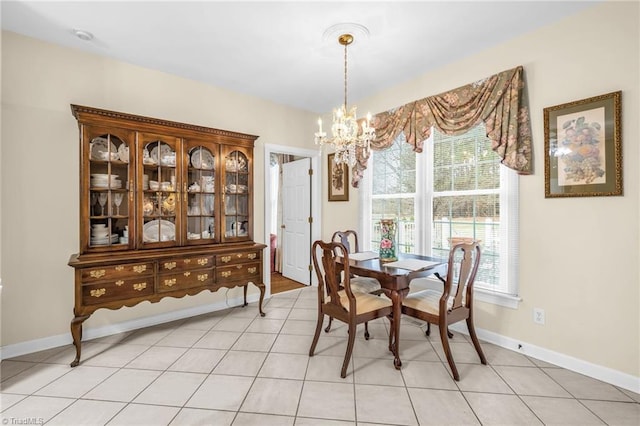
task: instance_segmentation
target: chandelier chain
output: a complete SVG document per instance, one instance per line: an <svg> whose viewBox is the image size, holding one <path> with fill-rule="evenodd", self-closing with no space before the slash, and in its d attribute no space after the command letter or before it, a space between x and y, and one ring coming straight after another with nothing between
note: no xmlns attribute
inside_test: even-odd
<svg viewBox="0 0 640 426"><path fill-rule="evenodd" d="M345 44L344 47L344 105L346 111L347 109L347 48L348 44Z"/></svg>

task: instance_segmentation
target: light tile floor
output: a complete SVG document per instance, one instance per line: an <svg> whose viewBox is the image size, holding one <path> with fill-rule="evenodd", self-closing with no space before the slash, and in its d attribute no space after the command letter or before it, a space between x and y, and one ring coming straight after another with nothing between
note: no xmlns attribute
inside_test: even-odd
<svg viewBox="0 0 640 426"><path fill-rule="evenodd" d="M490 365L482 366L467 336L456 333L451 345L462 380L453 381L435 327L428 339L424 334L424 324L404 316L401 334L402 371L395 370L388 347L388 320L382 319L370 323L371 339L366 341L360 326L347 378L341 379L339 374L346 346L346 326L335 322L330 333L321 334L315 357L308 356L316 319L316 289L308 288L274 295L265 305L266 317L259 317L255 304L243 308L239 307L83 343L82 363L76 368L68 367L75 354L71 345L2 361L1 368L1 424L94 425L295 425L299 426L394 425L519 425L523 424L568 425L640 425L640 395L487 343L482 344Z"/></svg>

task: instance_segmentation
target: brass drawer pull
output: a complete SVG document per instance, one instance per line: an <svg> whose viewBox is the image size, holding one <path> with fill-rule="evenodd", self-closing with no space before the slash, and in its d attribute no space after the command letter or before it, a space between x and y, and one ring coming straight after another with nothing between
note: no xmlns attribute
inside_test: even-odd
<svg viewBox="0 0 640 426"><path fill-rule="evenodd" d="M247 255L248 259L252 260L256 258L257 256L257 254L255 253L250 253Z"/></svg>
<svg viewBox="0 0 640 426"><path fill-rule="evenodd" d="M93 270L90 272L90 276L93 278L100 278L106 274L106 272L103 268L102 270Z"/></svg>
<svg viewBox="0 0 640 426"><path fill-rule="evenodd" d="M185 259L183 260L184 264L188 264L186 265L190 264L191 260L192 259Z"/></svg>
<svg viewBox="0 0 640 426"><path fill-rule="evenodd" d="M204 281L208 278L208 274L199 274L197 277L198 281L204 282L202 281Z"/></svg>
<svg viewBox="0 0 640 426"><path fill-rule="evenodd" d="M99 289L95 289L90 291L90 296L98 298L106 294L106 290L105 288L101 288Z"/></svg>
<svg viewBox="0 0 640 426"><path fill-rule="evenodd" d="M172 279L165 279L164 281L164 285L168 287L170 287L176 284L177 280L174 278Z"/></svg>
<svg viewBox="0 0 640 426"><path fill-rule="evenodd" d="M237 265L236 268L238 269L240 269L244 266L240 265Z"/></svg>
<svg viewBox="0 0 640 426"><path fill-rule="evenodd" d="M144 283L139 283L133 284L133 289L139 291L141 291L147 287L147 286L146 282L142 282Z"/></svg>
<svg viewBox="0 0 640 426"><path fill-rule="evenodd" d="M237 254L237 256L239 259L242 258L243 254Z"/></svg>
<svg viewBox="0 0 640 426"><path fill-rule="evenodd" d="M221 259L222 262L225 263L229 262L231 260L231 256L222 256Z"/></svg>
<svg viewBox="0 0 640 426"><path fill-rule="evenodd" d="M224 271L220 274L224 277L228 277L231 276L231 271Z"/></svg>
<svg viewBox="0 0 640 426"><path fill-rule="evenodd" d="M123 267L125 266L119 265L115 267L115 270L121 272L119 271L123 271L125 268Z"/></svg>
<svg viewBox="0 0 640 426"><path fill-rule="evenodd" d="M192 272L187 271L182 274L186 277L189 277L191 273Z"/></svg>
<svg viewBox="0 0 640 426"><path fill-rule="evenodd" d="M257 270L257 268L255 267L249 267L251 268L247 268L248 272L252 274L256 272Z"/></svg>
<svg viewBox="0 0 640 426"><path fill-rule="evenodd" d="M173 262L165 262L164 264L164 268L170 270L175 268L176 267L176 263L175 261Z"/></svg>
<svg viewBox="0 0 640 426"><path fill-rule="evenodd" d="M124 281L122 280L118 280L115 282L116 286L122 286L124 283Z"/></svg>
<svg viewBox="0 0 640 426"><path fill-rule="evenodd" d="M208 259L206 258L202 258L197 260L198 264L203 266L207 264L208 264Z"/></svg>
<svg viewBox="0 0 640 426"><path fill-rule="evenodd" d="M146 271L146 265L137 265L133 266L133 271L137 273L141 273L145 271Z"/></svg>

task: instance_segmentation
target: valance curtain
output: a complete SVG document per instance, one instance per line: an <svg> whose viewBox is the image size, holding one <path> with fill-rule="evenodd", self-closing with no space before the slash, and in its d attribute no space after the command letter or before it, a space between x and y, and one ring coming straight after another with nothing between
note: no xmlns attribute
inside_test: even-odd
<svg viewBox="0 0 640 426"><path fill-rule="evenodd" d="M492 142L492 149L502 158L501 163L521 174L530 174L533 170L530 119L522 66L514 68L444 93L424 98L376 115L372 120L372 124L376 130L376 138L371 145L371 150L383 150L391 146L398 135L403 132L407 142L412 145L415 152L422 152L424 140L428 139L433 125L446 135L456 135L464 133L481 121L485 124L487 136ZM358 163L353 167L352 186L357 187L367 166L368 157L359 147L356 153Z"/></svg>

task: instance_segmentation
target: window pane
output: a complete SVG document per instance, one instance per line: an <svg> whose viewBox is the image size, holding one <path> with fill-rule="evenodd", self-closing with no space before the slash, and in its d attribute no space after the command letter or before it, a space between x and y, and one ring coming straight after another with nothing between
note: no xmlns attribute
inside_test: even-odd
<svg viewBox="0 0 640 426"><path fill-rule="evenodd" d="M452 155L452 146L451 141L446 140L442 140L442 137L438 137L437 133L434 129L434 167L437 167L451 165Z"/></svg>
<svg viewBox="0 0 640 426"><path fill-rule="evenodd" d="M476 169L475 164L471 165L472 164L463 165L465 164L461 164L453 167L453 190L459 191L472 190L476 189Z"/></svg>
<svg viewBox="0 0 640 426"><path fill-rule="evenodd" d="M500 187L500 164L496 161L491 162L483 162L478 164L478 189L496 189ZM491 155L495 155L493 152Z"/></svg>
<svg viewBox="0 0 640 426"><path fill-rule="evenodd" d="M416 187L416 174L415 170L409 170L404 172L403 175L401 193L415 193ZM414 157L415 159L415 154Z"/></svg>

